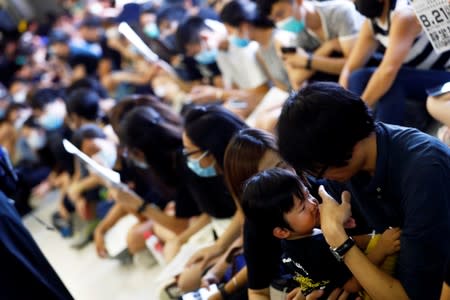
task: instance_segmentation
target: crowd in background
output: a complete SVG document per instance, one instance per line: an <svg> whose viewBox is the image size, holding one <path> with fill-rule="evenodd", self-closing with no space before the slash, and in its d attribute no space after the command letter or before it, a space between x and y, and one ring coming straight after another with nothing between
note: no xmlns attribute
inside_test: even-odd
<svg viewBox="0 0 450 300"><path fill-rule="evenodd" d="M176 261L179 272L161 287L161 299L177 299L182 295L216 283L219 290L208 299L440 299L449 299L450 207L450 93L430 98L425 91L450 81L450 50L437 55L409 3L403 0L337 0L319 1L297 0L169 0L128 3L118 8L113 1L66 1L61 2L63 13L48 16L46 21L28 20L15 30L2 30L0 46L0 144L11 160L18 178L18 187L9 196L21 217L31 212L30 198L40 198L58 188L58 208L50 220L64 238L73 237L71 247L78 250L93 241L99 258L111 258L105 243L105 234L125 216L134 215L137 221L127 232L127 250L118 257L122 262L153 266L155 253L148 249L149 239L157 239L165 264ZM119 172L123 187L113 185L63 148L65 138L103 167Z"/></svg>

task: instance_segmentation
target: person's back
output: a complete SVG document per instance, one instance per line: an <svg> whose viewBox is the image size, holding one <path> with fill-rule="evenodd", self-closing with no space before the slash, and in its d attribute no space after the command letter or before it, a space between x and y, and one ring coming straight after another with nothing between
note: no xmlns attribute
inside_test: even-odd
<svg viewBox="0 0 450 300"><path fill-rule="evenodd" d="M42 253L30 234L24 226L17 212L14 207L13 201L7 195L14 191L17 180L10 164L9 159L3 149L0 149L1 170L0 175L2 178L0 186L0 242L2 246L0 249L0 256L2 259L2 265L4 269L0 275L1 282L0 287L2 298L9 299L27 299L31 297L35 297L45 299L74 299L68 291Z"/></svg>

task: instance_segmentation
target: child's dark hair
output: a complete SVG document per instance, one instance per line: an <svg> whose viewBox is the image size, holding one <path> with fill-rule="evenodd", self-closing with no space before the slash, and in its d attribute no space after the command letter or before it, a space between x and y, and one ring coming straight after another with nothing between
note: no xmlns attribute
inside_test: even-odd
<svg viewBox="0 0 450 300"><path fill-rule="evenodd" d="M305 188L299 177L291 171L279 168L268 169L257 174L248 180L245 185L242 197L242 208L248 220L264 230L271 231L277 227L292 229L284 218L284 214L290 211L294 206L294 195L302 201L305 200L303 189Z"/></svg>

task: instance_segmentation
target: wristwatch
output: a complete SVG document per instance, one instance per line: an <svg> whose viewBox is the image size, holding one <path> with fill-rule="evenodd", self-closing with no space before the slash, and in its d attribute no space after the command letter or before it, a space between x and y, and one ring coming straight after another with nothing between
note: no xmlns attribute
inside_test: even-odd
<svg viewBox="0 0 450 300"><path fill-rule="evenodd" d="M330 251L339 262L342 262L345 254L355 245L355 241L350 237L348 237L348 239L340 246L336 248L330 247Z"/></svg>

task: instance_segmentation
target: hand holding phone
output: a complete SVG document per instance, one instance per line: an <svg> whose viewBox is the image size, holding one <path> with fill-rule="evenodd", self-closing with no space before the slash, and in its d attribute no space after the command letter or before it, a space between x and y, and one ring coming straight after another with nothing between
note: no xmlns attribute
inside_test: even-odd
<svg viewBox="0 0 450 300"><path fill-rule="evenodd" d="M281 49L282 54L295 54L297 52L297 48L292 46L282 46Z"/></svg>

